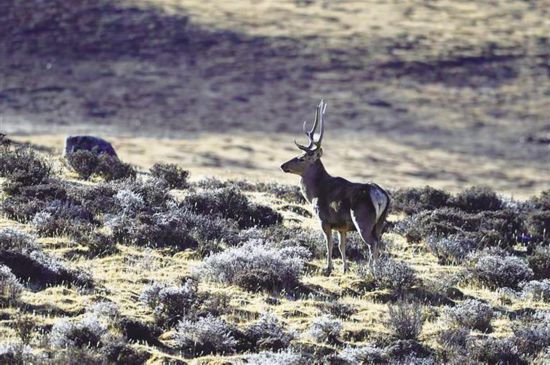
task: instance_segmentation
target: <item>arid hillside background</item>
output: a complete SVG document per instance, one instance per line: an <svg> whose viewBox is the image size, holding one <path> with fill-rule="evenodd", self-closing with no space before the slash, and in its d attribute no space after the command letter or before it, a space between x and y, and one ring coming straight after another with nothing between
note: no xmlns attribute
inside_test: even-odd
<svg viewBox="0 0 550 365"><path fill-rule="evenodd" d="M550 7L546 1L504 1L484 2L460 1L294 1L126 0L27 1L5 0L0 7L0 130L60 151L65 134L92 133L111 138L125 160L148 168L152 161L179 162L196 176L247 177L263 180L296 182L278 171L279 164L295 154L292 138L301 138L301 122L312 119L314 108L321 97L329 102L325 154L328 171L357 180L375 180L392 188L428 184L456 191L468 185L485 184L514 197L526 197L548 187L550 88Z"/></svg>

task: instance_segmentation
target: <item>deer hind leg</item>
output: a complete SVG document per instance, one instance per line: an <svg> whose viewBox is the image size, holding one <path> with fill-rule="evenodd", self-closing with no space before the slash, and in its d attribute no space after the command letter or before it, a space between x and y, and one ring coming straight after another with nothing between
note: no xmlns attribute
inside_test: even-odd
<svg viewBox="0 0 550 365"><path fill-rule="evenodd" d="M374 211L366 204L364 205L359 205L351 209L351 216L355 227L363 240L368 245L370 256L369 261L369 265L372 271L374 271L375 263L378 259L379 253L378 244L378 240L375 234L376 217Z"/></svg>
<svg viewBox="0 0 550 365"><path fill-rule="evenodd" d="M347 260L346 259L346 236L347 232L343 231L339 231L339 251L340 251L343 264L343 272L346 273L349 269Z"/></svg>
<svg viewBox="0 0 550 365"><path fill-rule="evenodd" d="M322 224L322 229L325 237L327 254L325 271L325 275L329 276L331 273L333 268L332 261L333 244L332 237L332 230L330 226Z"/></svg>

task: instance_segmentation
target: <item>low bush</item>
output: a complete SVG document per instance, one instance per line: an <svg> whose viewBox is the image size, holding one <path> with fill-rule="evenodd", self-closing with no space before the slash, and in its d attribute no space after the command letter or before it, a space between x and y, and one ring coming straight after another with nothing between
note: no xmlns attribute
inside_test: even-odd
<svg viewBox="0 0 550 365"><path fill-rule="evenodd" d="M492 337L480 338L471 337L467 342L466 350L469 358L475 360L488 364L514 364L521 365L528 363L524 360L523 360L514 342L514 338L496 338Z"/></svg>
<svg viewBox="0 0 550 365"><path fill-rule="evenodd" d="M285 288L292 288L297 285L301 274L305 259L310 255L304 248L291 247L280 249L273 248L260 241L250 241L239 247L230 248L222 252L214 254L206 258L200 266L195 270L195 274L202 279L237 285L249 290L279 290Z"/></svg>
<svg viewBox="0 0 550 365"><path fill-rule="evenodd" d="M280 214L269 207L260 205L252 204L245 195L234 188L229 188L220 190L192 193L187 196L183 202L183 206L196 213L207 216L218 215L224 218L235 220L241 229L257 226L262 227L278 224L282 222L282 217Z"/></svg>
<svg viewBox="0 0 550 365"><path fill-rule="evenodd" d="M35 241L34 237L22 232L8 228L0 230L0 263L8 266L14 275L23 282L30 281L31 286L42 288L48 285L56 285L66 283L71 283L78 286L89 287L93 287L93 282L89 273L81 270L75 270L68 268L57 259L43 252Z"/></svg>
<svg viewBox="0 0 550 365"><path fill-rule="evenodd" d="M464 211L473 213L475 212L488 211L492 211L501 209L503 205L502 201L492 189L482 186L473 186L457 194L450 200L450 204Z"/></svg>
<svg viewBox="0 0 550 365"><path fill-rule="evenodd" d="M388 258L382 258L377 261L375 265L375 274L374 278L377 286L382 289L389 289L399 291L406 291L418 283L418 281L414 269L404 262L395 260Z"/></svg>
<svg viewBox="0 0 550 365"><path fill-rule="evenodd" d="M54 200L47 204L46 207L34 216L32 223L34 227L39 235L49 237L59 235L67 235L73 237L78 237L92 230L93 226L97 224L94 219L93 215L80 205L69 201Z"/></svg>
<svg viewBox="0 0 550 365"><path fill-rule="evenodd" d="M429 186L426 186L422 188L416 188L400 189L392 194L392 207L397 211L401 211L407 214L414 214L424 210L432 210L443 207L448 205L447 201L451 198L450 194L442 190L436 189Z"/></svg>
<svg viewBox="0 0 550 365"><path fill-rule="evenodd" d="M187 353L196 356L211 354L229 354L234 352L237 342L232 334L232 327L223 320L210 315L202 317L195 321L186 319L181 320L178 324L173 338L177 347Z"/></svg>
<svg viewBox="0 0 550 365"><path fill-rule="evenodd" d="M117 341L119 342L113 342L106 344L102 350L102 353L110 364L118 364L122 365L124 364L141 365L146 363L151 356L150 352L143 351L139 351L129 346L123 342Z"/></svg>
<svg viewBox="0 0 550 365"><path fill-rule="evenodd" d="M539 281L535 280L527 282L522 285L522 293L523 297L529 298L535 300L550 302L550 279L546 279Z"/></svg>
<svg viewBox="0 0 550 365"><path fill-rule="evenodd" d="M85 316L78 321L71 321L67 319L61 319L54 323L49 336L50 343L53 347L62 349L70 347L83 348L93 347L98 348L104 346L108 341L108 328L96 318L89 316Z"/></svg>
<svg viewBox="0 0 550 365"><path fill-rule="evenodd" d="M452 356L458 353L460 354L464 354L469 336L470 330L469 328L461 327L451 327L439 332L438 336L439 342L444 350L448 355Z"/></svg>
<svg viewBox="0 0 550 365"><path fill-rule="evenodd" d="M284 325L274 314L268 313L263 313L259 320L246 327L245 332L246 337L251 341L252 347L258 350L276 350L288 348L289 344L297 335L293 332L286 331Z"/></svg>
<svg viewBox="0 0 550 365"><path fill-rule="evenodd" d="M343 326L341 321L329 315L321 315L323 316L316 317L312 319L308 332L308 335L317 341L331 343L337 343Z"/></svg>
<svg viewBox="0 0 550 365"><path fill-rule="evenodd" d="M493 288L504 287L517 288L518 284L524 281L530 280L533 276L533 272L525 261L518 257L509 254L501 250L490 249L486 249L474 255L468 263L467 270L471 277L480 284Z"/></svg>
<svg viewBox="0 0 550 365"><path fill-rule="evenodd" d="M25 344L16 342L2 342L0 345L0 363L4 364L17 365L21 365L38 363L39 357L33 354L31 347Z"/></svg>
<svg viewBox="0 0 550 365"><path fill-rule="evenodd" d="M514 336L513 338L515 347L516 347L521 355L528 359L532 359L540 351L550 346L550 311L538 311L521 323L513 325Z"/></svg>
<svg viewBox="0 0 550 365"><path fill-rule="evenodd" d="M413 302L409 303L404 301L401 301L394 305L388 305L388 318L386 323L391 332L392 337L401 340L416 340L421 332L424 322L422 307L420 304Z"/></svg>
<svg viewBox="0 0 550 365"><path fill-rule="evenodd" d="M543 242L550 245L550 209L548 210L536 210L531 212L527 214L527 220L526 222L527 228L531 241L539 242Z"/></svg>
<svg viewBox="0 0 550 365"><path fill-rule="evenodd" d="M301 247L306 249L310 254L312 258L324 258L326 254L323 235L320 230L313 230L306 227L287 227L283 225L275 225L270 227L260 228L251 228L240 232L239 236L243 242L251 240L261 240L276 248L282 249L288 247Z"/></svg>
<svg viewBox="0 0 550 365"><path fill-rule="evenodd" d="M456 234L445 237L439 237L435 236L429 237L427 241L430 252L437 257L440 264L458 264L463 262L470 253L477 249L477 244L473 239L457 234Z"/></svg>
<svg viewBox="0 0 550 365"><path fill-rule="evenodd" d="M4 184L4 189L8 194L15 195L19 193L22 188L40 184L51 176L52 172L52 167L43 157L29 147L21 147L13 148L9 146L2 146L0 149L0 176L8 179Z"/></svg>
<svg viewBox="0 0 550 365"><path fill-rule="evenodd" d="M343 360L347 363L352 364L375 364L386 363L387 361L383 350L372 346L352 347L348 346L338 353L338 357Z"/></svg>
<svg viewBox="0 0 550 365"><path fill-rule="evenodd" d="M119 250L113 237L105 234L93 231L88 234L81 234L80 243L88 248L88 256L93 257L102 257L117 254Z"/></svg>
<svg viewBox="0 0 550 365"><path fill-rule="evenodd" d="M259 353L255 354L247 355L246 360L248 364L261 365L273 365L280 364L297 365L303 363L303 359L302 355L290 349L285 350L287 351L272 352L274 351L263 351Z"/></svg>
<svg viewBox="0 0 550 365"><path fill-rule="evenodd" d="M83 150L79 150L74 152L70 153L65 156L70 167L78 174L80 178L87 180L93 175L97 175L101 177L106 181L118 180L136 177L136 171L131 165L123 162L116 157L105 154L99 154L93 151Z"/></svg>
<svg viewBox="0 0 550 365"><path fill-rule="evenodd" d="M490 330L491 326L490 325L493 315L493 311L490 305L487 304L474 299L467 299L458 305L447 310L448 315L452 323L459 327L464 327L472 329L476 329L484 332Z"/></svg>
<svg viewBox="0 0 550 365"><path fill-rule="evenodd" d="M189 184L187 180L189 176L189 171L183 169L179 166L175 164L167 163L156 163L150 168L150 172L153 177L161 180L165 182L170 189L183 189L187 188Z"/></svg>
<svg viewBox="0 0 550 365"><path fill-rule="evenodd" d="M188 280L184 285L177 287L159 283L156 282L145 287L140 296L140 300L154 310L154 315L158 323L162 326L170 326L178 322L186 316L190 316L193 309L196 305L199 297L196 284Z"/></svg>
<svg viewBox="0 0 550 365"><path fill-rule="evenodd" d="M0 264L0 303L9 305L18 301L23 290L23 286L17 278L7 266Z"/></svg>

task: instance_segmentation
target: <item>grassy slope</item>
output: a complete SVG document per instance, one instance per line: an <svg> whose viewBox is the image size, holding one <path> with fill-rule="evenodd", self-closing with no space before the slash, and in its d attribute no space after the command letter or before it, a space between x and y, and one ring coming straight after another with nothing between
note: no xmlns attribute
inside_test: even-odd
<svg viewBox="0 0 550 365"><path fill-rule="evenodd" d="M148 249L119 245L120 253L102 258L89 259L80 257L74 260L74 265L85 268L92 273L97 286L93 292L83 292L63 286L51 287L38 292L25 291L21 302L31 308L38 326L50 325L63 316L79 316L91 301L106 299L117 304L122 314L147 321L153 321L151 311L138 301L138 295L151 278L160 281L174 283L191 272L193 266L199 263L193 256L192 250L170 255L159 249ZM315 294L292 301L280 295L281 304L275 305L266 304L267 295L263 293L256 294L244 291L238 287L215 284L201 283L200 290L225 293L231 298L230 304L232 311L224 318L241 326L256 319L263 312L270 311L283 318L289 328L294 328L300 333L306 332L311 320L322 313L320 307L327 302L338 301L352 305L357 312L344 322L342 337L347 343L362 344L388 332L384 323L387 311L385 290L374 290L362 295L351 294L356 290L358 264L353 261L350 274L341 273L340 260L335 260L335 270L329 279L321 274L324 263L320 259L308 262L302 282ZM407 262L414 268L423 282L428 286L432 283L439 283L456 273L462 271L461 267L440 265L434 256L428 253L424 242L411 244L398 234L390 233L384 237L389 244L389 252L391 256ZM468 285L463 285L458 288L466 295L486 301L498 312L503 314L492 320L493 332L489 335L499 337L511 334L510 320L506 314L525 309L541 309L550 310L550 303L516 300L506 304L501 301L495 291ZM58 256L62 256L80 246L69 239L61 237L39 239L46 251ZM440 319L428 319L419 339L434 349L438 347L436 335L446 324ZM157 364L180 357L176 354L169 354L158 348L135 343L135 346L154 354L148 363ZM317 226L316 220L281 210L285 217L285 223L307 227ZM280 209L285 202L263 193L250 193L250 199ZM1 320L0 325L0 335L3 339L16 338L11 320ZM227 361L238 361L239 357L206 356L196 359L196 363L223 363ZM0 227L18 227L32 232L32 228L6 219L0 219ZM441 313L444 307L428 305L425 312ZM296 342L314 345L311 339L301 336ZM160 339L169 345L171 332L165 332ZM17 312L12 308L3 308L1 312L9 316ZM173 191L176 196L181 196L185 192ZM397 220L399 216L391 215L389 220Z"/></svg>

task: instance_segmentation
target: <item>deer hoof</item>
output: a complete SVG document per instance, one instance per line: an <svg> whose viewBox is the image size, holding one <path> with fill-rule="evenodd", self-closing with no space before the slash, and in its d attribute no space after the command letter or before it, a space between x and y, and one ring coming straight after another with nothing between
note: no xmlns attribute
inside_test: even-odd
<svg viewBox="0 0 550 365"><path fill-rule="evenodd" d="M322 271L323 275L326 276L330 276L332 271L332 267L325 267Z"/></svg>

